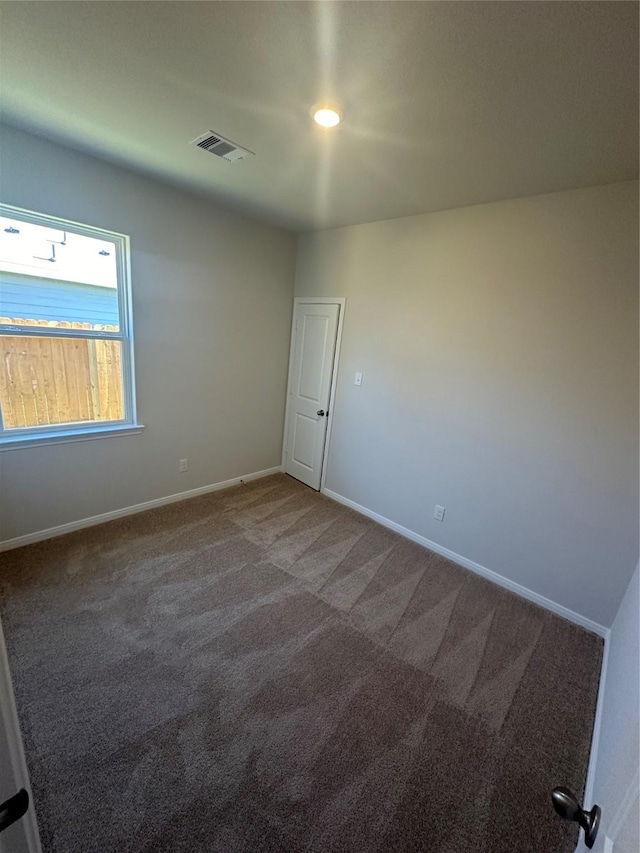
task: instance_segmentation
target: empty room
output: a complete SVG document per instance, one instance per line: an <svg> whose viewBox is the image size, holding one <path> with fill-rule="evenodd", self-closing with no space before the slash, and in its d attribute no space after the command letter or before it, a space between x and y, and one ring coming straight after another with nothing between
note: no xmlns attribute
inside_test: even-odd
<svg viewBox="0 0 640 853"><path fill-rule="evenodd" d="M0 2L0 853L638 853L640 846L638 16L638 2L273 0Z"/></svg>

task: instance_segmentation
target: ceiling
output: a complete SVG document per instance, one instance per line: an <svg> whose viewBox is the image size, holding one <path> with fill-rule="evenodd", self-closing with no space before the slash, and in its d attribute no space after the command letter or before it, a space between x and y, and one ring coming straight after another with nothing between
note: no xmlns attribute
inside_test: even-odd
<svg viewBox="0 0 640 853"><path fill-rule="evenodd" d="M331 227L638 178L638 3L626 2L247 2L81 2L1 2L1 102L4 122L200 193L217 202L297 231ZM211 128L257 154L232 165L186 143ZM344 122L334 131L321 130L311 122L310 107L321 102L336 104L344 111Z"/></svg>

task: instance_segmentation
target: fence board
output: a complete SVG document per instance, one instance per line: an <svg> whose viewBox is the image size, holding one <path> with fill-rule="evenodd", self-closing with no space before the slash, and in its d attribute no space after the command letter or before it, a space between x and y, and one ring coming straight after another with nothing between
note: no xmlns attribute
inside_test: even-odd
<svg viewBox="0 0 640 853"><path fill-rule="evenodd" d="M0 342L2 346L2 356L3 368L0 372L0 392L2 400L3 417L8 426L24 426L24 417L18 379L16 375L17 366L14 351L15 341L11 338L3 338Z"/></svg>
<svg viewBox="0 0 640 853"><path fill-rule="evenodd" d="M72 421L71 412L71 404L69 398L69 389L67 379L67 370L64 345L67 341L57 338L47 338L50 346L53 378L53 403L51 407L52 417L51 423L66 423Z"/></svg>
<svg viewBox="0 0 640 853"><path fill-rule="evenodd" d="M52 423L59 409L59 403L55 381L55 368L50 338L43 337L39 339L44 379L44 390L47 412L47 419L46 423Z"/></svg>
<svg viewBox="0 0 640 853"><path fill-rule="evenodd" d="M37 343L37 347L33 346L33 357L26 353L25 358L25 362L29 370L32 389L32 393L37 421L37 425L45 425L49 423L48 408L45 390L45 368L44 361L45 353L43 352L40 339L35 339ZM28 389L24 389L26 394Z"/></svg>
<svg viewBox="0 0 640 853"><path fill-rule="evenodd" d="M14 357L16 384L20 397L20 407L23 413L24 425L37 425L37 414L31 378L31 372L27 350L23 345L25 340L17 337L14 341L13 353Z"/></svg>

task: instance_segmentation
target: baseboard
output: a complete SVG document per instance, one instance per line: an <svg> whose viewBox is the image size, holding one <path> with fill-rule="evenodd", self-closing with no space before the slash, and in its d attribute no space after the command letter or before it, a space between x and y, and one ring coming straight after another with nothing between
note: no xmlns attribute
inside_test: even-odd
<svg viewBox="0 0 640 853"><path fill-rule="evenodd" d="M281 472L281 465L271 468L175 494L104 513L10 539L0 541L0 552L9 550L49 539L82 529L158 507L196 497L230 487L248 481L257 479Z"/></svg>
<svg viewBox="0 0 640 853"><path fill-rule="evenodd" d="M580 626L606 639L609 634L609 629L501 575L420 535L385 517L329 489L325 488L322 493L332 499L349 507L407 538L441 555L479 575L552 612L571 622Z"/></svg>

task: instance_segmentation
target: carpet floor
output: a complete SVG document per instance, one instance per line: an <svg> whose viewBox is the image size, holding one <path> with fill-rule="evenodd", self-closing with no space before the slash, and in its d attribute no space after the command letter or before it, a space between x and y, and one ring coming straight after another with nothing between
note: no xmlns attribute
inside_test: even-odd
<svg viewBox="0 0 640 853"><path fill-rule="evenodd" d="M583 793L601 663L601 639L517 597L280 474L220 492L139 514L0 555L0 603L42 840L45 853L143 853L178 850L193 853L372 853L378 851L441 853L570 853L577 842L577 827L563 822L553 813L549 792L558 783Z"/></svg>

